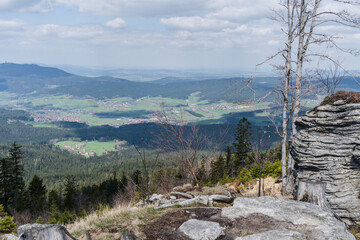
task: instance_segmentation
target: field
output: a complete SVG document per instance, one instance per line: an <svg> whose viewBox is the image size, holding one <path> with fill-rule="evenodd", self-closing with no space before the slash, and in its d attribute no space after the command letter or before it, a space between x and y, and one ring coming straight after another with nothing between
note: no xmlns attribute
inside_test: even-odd
<svg viewBox="0 0 360 240"><path fill-rule="evenodd" d="M0 107L5 108L18 109L22 109L30 112L36 122L35 127L54 127L53 122L61 121L78 122L85 123L90 126L99 126L103 125L118 126L129 124L149 122L153 122L157 121L156 113L164 109L180 118L187 123L203 122L218 123L224 122L223 116L230 113L249 112L259 110L265 111L270 109L271 102L264 102L251 105L241 105L233 103L223 102L210 102L199 98L197 93L193 93L186 99L176 99L160 97L145 97L137 99L133 99L128 97L99 100L91 97L85 98L80 98L67 95L16 98L16 97L5 92L0 99Z"/></svg>
<svg viewBox="0 0 360 240"><path fill-rule="evenodd" d="M119 150L114 147L118 144L118 148L125 145L125 143L123 142L110 141L106 142L94 141L85 141L81 142L77 141L62 141L55 144L55 145L60 147L60 148L68 150L72 152L76 152L82 155L87 156L102 155L105 153L112 151L117 151Z"/></svg>

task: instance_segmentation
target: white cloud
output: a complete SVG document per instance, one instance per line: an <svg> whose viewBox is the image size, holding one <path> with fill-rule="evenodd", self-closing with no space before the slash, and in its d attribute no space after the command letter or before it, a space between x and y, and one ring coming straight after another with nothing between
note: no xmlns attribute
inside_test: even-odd
<svg viewBox="0 0 360 240"><path fill-rule="evenodd" d="M206 18L198 17L200 16L197 16L193 17L180 17L164 18L160 19L161 23L170 28L176 29L180 29L192 31L206 31L212 30L210 31L225 29L223 28L235 27L235 24L232 23L228 21L215 19Z"/></svg>
<svg viewBox="0 0 360 240"><path fill-rule="evenodd" d="M112 20L105 23L105 26L113 28L122 28L126 26L126 24L124 20L120 18L116 18Z"/></svg>
<svg viewBox="0 0 360 240"><path fill-rule="evenodd" d="M52 7L51 0L1 0L0 3L0 11L10 11L29 12L46 12L52 9Z"/></svg>
<svg viewBox="0 0 360 240"><path fill-rule="evenodd" d="M51 36L53 35L61 38L80 39L88 39L88 40L94 37L102 35L104 31L100 26L96 25L92 25L72 26L65 26L54 24L44 24L46 25L41 25L37 26L32 29L29 29L30 34L41 37L42 36Z"/></svg>
<svg viewBox="0 0 360 240"><path fill-rule="evenodd" d="M140 17L159 17L187 14L194 13L206 8L207 0L54 0L56 5L63 5L77 9L80 12L87 12L99 15L121 16Z"/></svg>
<svg viewBox="0 0 360 240"><path fill-rule="evenodd" d="M25 21L17 20L10 20L0 19L0 28L3 29L15 29L23 26L27 24Z"/></svg>

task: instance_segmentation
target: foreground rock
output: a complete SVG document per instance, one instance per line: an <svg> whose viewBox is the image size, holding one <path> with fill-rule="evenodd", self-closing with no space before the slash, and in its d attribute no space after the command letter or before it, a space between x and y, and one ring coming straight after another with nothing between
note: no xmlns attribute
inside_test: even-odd
<svg viewBox="0 0 360 240"><path fill-rule="evenodd" d="M261 232L263 233L254 234L242 237L236 238L236 240L307 240L306 236L298 232L291 231L287 230L269 230L271 231Z"/></svg>
<svg viewBox="0 0 360 240"><path fill-rule="evenodd" d="M190 219L184 223L179 227L179 231L186 235L187 236L191 239L196 240L201 240L205 239L210 240L215 240L219 238L220 236L224 235L223 229L220 225L220 224L215 222L198 220L194 219Z"/></svg>
<svg viewBox="0 0 360 240"><path fill-rule="evenodd" d="M309 203L291 200L272 198L274 197L262 197L258 198L235 198L233 206L224 208L210 207L188 207L171 209L168 213L163 215L162 217L143 226L142 231L147 239L170 239L193 240L205 239L222 240L268 240L266 239L276 240L355 240L355 237L347 231L345 224L337 219L329 209L323 209L320 207Z"/></svg>
<svg viewBox="0 0 360 240"><path fill-rule="evenodd" d="M17 231L20 240L76 240L75 238L70 235L70 234L64 226L59 224L27 224L19 227Z"/></svg>
<svg viewBox="0 0 360 240"><path fill-rule="evenodd" d="M0 240L16 240L19 239L15 236L11 234L5 234L1 236L0 235Z"/></svg>
<svg viewBox="0 0 360 240"><path fill-rule="evenodd" d="M345 239L350 240L355 240L355 237L347 231L345 224L336 219L331 211L309 203L282 199L278 199L271 197L261 197L259 198L236 198L232 207L227 207L222 209L221 216L235 221L240 218L251 218L258 214L262 215L264 219L268 218L273 225L271 230L277 230L284 229L300 233L308 239L319 240L341 240ZM283 238L273 238L276 239L293 239L285 235ZM263 239L260 234L260 238L239 238L242 239Z"/></svg>
<svg viewBox="0 0 360 240"><path fill-rule="evenodd" d="M356 93L342 93L342 95L338 93L325 100L327 104L308 112L296 121L297 133L292 140L291 153L297 164L296 172L297 178L297 185L304 186L313 184L314 188L320 189L323 188L324 193L318 192L319 198L324 198L323 206L329 206L337 216L350 225L355 224L360 225L360 119L360 104L356 103L347 104L347 102L353 102L349 96L356 96ZM300 188L301 192L295 193L299 199L310 197L309 195Z"/></svg>

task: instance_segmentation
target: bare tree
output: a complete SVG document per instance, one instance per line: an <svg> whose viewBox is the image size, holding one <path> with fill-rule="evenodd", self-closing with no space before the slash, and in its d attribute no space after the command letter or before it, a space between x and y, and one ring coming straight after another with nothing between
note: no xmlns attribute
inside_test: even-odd
<svg viewBox="0 0 360 240"><path fill-rule="evenodd" d="M270 130L268 131L263 131L259 130L257 133L256 137L253 142L253 151L250 156L253 158L254 163L258 165L259 169L259 182L258 195L259 197L265 195L264 192L264 182L262 182L262 172L264 164L267 160L267 156L266 152L263 152L262 149L263 147L268 148L270 144Z"/></svg>
<svg viewBox="0 0 360 240"><path fill-rule="evenodd" d="M158 114L158 126L160 127L160 131L157 133L157 143L163 152L173 153L177 154L174 157L179 164L189 171L197 187L199 186L199 182L196 173L196 161L199 154L199 150L205 139L200 136L198 127L196 125L192 125L185 130L185 123L182 118L177 117L168 112L163 108Z"/></svg>
<svg viewBox="0 0 360 240"><path fill-rule="evenodd" d="M141 141L141 148L140 148L134 144L134 147L138 153L141 160L142 166L142 172L144 183L142 183L146 186L140 186L136 184L135 184L131 178L127 179L134 183L138 190L143 200L143 201L148 202L149 199L151 194L152 176L148 167L148 161L146 157L145 134L146 134L148 125L146 124L142 134ZM156 165L158 161L160 152L158 152L154 162L154 165Z"/></svg>
<svg viewBox="0 0 360 240"><path fill-rule="evenodd" d="M317 78L317 79L325 90L328 96L329 96L335 93L335 91L338 86L344 78L345 76L343 72L339 72L338 68L340 68L336 65L335 64L334 69L331 67L330 66L329 70L317 70L316 74Z"/></svg>

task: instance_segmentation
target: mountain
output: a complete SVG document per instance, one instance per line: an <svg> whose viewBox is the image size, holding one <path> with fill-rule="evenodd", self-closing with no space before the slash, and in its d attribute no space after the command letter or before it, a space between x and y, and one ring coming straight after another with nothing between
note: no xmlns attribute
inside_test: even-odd
<svg viewBox="0 0 360 240"><path fill-rule="evenodd" d="M242 101L252 97L252 91L245 91L239 94L238 90L244 87L243 78L228 78L220 79L192 80L172 78L163 79L159 81L149 82L137 82L124 79L104 76L100 77L85 77L71 74L56 68L44 67L32 64L21 64L5 63L0 65L0 90L20 94L41 94L45 95L49 94L54 95L54 94L71 95L79 97L90 96L98 99L120 97L130 97L135 98L160 96L165 97L181 99L185 99L193 93L198 92L200 97L209 101L219 101L224 100L229 102ZM274 82L274 78L259 78L254 80L253 88L258 96L261 96L273 88Z"/></svg>
<svg viewBox="0 0 360 240"><path fill-rule="evenodd" d="M68 77L72 75L73 74L71 74L59 69L50 67L44 67L33 64L21 64L7 63L3 63L1 64L0 65L0 75L4 77L34 77L47 78L64 77Z"/></svg>

